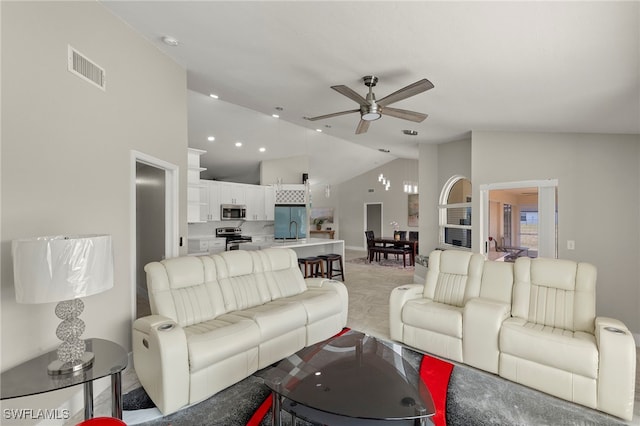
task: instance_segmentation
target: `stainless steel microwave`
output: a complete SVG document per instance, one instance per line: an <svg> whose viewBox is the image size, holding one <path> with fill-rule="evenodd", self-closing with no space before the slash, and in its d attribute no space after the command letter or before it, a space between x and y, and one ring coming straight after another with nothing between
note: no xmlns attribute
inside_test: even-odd
<svg viewBox="0 0 640 426"><path fill-rule="evenodd" d="M221 204L221 220L244 220L246 217L246 205Z"/></svg>

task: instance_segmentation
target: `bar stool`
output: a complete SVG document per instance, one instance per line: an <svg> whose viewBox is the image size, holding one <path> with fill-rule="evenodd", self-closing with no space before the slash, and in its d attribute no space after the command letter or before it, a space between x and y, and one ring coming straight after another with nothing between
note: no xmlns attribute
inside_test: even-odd
<svg viewBox="0 0 640 426"><path fill-rule="evenodd" d="M325 272L323 259L316 257L308 257L304 258L299 258L298 261L299 266L303 267L302 271L305 278L314 277L325 277Z"/></svg>
<svg viewBox="0 0 640 426"><path fill-rule="evenodd" d="M318 257L322 259L326 262L326 266L327 276L329 279L333 279L334 277L341 276L344 282L344 270L342 256L339 254L332 253L325 255L319 255ZM339 262L339 268L334 268L334 262Z"/></svg>

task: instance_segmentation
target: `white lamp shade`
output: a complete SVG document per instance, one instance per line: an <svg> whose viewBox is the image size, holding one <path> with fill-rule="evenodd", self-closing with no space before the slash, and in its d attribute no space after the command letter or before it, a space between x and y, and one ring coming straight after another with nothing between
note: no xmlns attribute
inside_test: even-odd
<svg viewBox="0 0 640 426"><path fill-rule="evenodd" d="M12 245L14 280L16 299L19 303L46 303L63 301L93 295L107 290L113 287L113 260L111 235L80 235L78 236L52 236L13 240Z"/></svg>

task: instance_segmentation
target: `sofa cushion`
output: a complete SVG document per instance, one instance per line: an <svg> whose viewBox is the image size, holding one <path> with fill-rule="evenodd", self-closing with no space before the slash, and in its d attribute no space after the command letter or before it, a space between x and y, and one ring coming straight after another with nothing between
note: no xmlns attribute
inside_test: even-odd
<svg viewBox="0 0 640 426"><path fill-rule="evenodd" d="M484 263L481 282L480 297L484 299L488 299L511 305L512 298L513 278L513 263L493 261L485 261Z"/></svg>
<svg viewBox="0 0 640 426"><path fill-rule="evenodd" d="M272 300L299 294L305 291L307 288L304 278L298 265L296 253L292 250L276 248L271 248L254 252L256 256L256 271L262 272Z"/></svg>
<svg viewBox="0 0 640 426"><path fill-rule="evenodd" d="M260 339L261 343L305 326L307 321L307 313L302 304L292 303L280 301L273 301L268 303L239 311L234 312L235 315L241 316L252 320L258 325L260 332Z"/></svg>
<svg viewBox="0 0 640 426"><path fill-rule="evenodd" d="M500 333L500 351L514 356L544 365L595 379L598 377L598 351L594 335L582 332L572 332L568 330L551 327L533 323L517 318L510 318L504 321Z"/></svg>
<svg viewBox="0 0 640 426"><path fill-rule="evenodd" d="M225 308L227 312L242 310L263 304L270 301L271 297L263 273L254 273L254 268L256 255L253 252L237 250L210 256L214 261L217 271L217 276L224 300Z"/></svg>
<svg viewBox="0 0 640 426"><path fill-rule="evenodd" d="M407 301L402 310L402 322L408 325L457 338L462 338L462 329L463 309L455 306L434 302L428 299L421 298Z"/></svg>
<svg viewBox="0 0 640 426"><path fill-rule="evenodd" d="M231 314L225 314L214 319L189 326L184 328L187 339L187 343L189 354L189 366L192 373L238 354L257 347L260 342L260 331L256 323L243 317Z"/></svg>
<svg viewBox="0 0 640 426"><path fill-rule="evenodd" d="M321 320L332 316L341 312L343 308L343 303L339 294L334 291L326 291L322 289L309 289L303 293L285 298L279 299L279 301L286 302L293 302L302 304L306 312L307 317L306 324L311 324Z"/></svg>
<svg viewBox="0 0 640 426"><path fill-rule="evenodd" d="M211 319L226 312L220 288L216 279L215 266L209 257L179 257L150 263L145 266L150 303L152 312L172 319L182 326L186 326Z"/></svg>
<svg viewBox="0 0 640 426"><path fill-rule="evenodd" d="M445 304L463 307L468 299L479 296L482 270L485 258L480 254L457 250L449 250L443 251L435 250L430 253L429 260L429 266L425 282L424 297Z"/></svg>
<svg viewBox="0 0 640 426"><path fill-rule="evenodd" d="M595 300L596 270L594 266L585 262L579 263L568 260L538 258L534 259L523 257L517 259L514 265L514 282L512 315L534 323L542 324L546 326L565 329L571 331L581 331L593 333L595 316Z"/></svg>

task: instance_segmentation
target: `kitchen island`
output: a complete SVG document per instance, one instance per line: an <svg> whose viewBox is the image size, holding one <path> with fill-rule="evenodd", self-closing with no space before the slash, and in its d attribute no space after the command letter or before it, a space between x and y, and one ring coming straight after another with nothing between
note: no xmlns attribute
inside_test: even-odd
<svg viewBox="0 0 640 426"><path fill-rule="evenodd" d="M331 253L340 254L344 258L344 240L334 240L323 238L305 238L297 240L293 239L245 243L241 245L241 250L258 250L268 248L288 248L294 250L299 258L304 257L316 256Z"/></svg>

